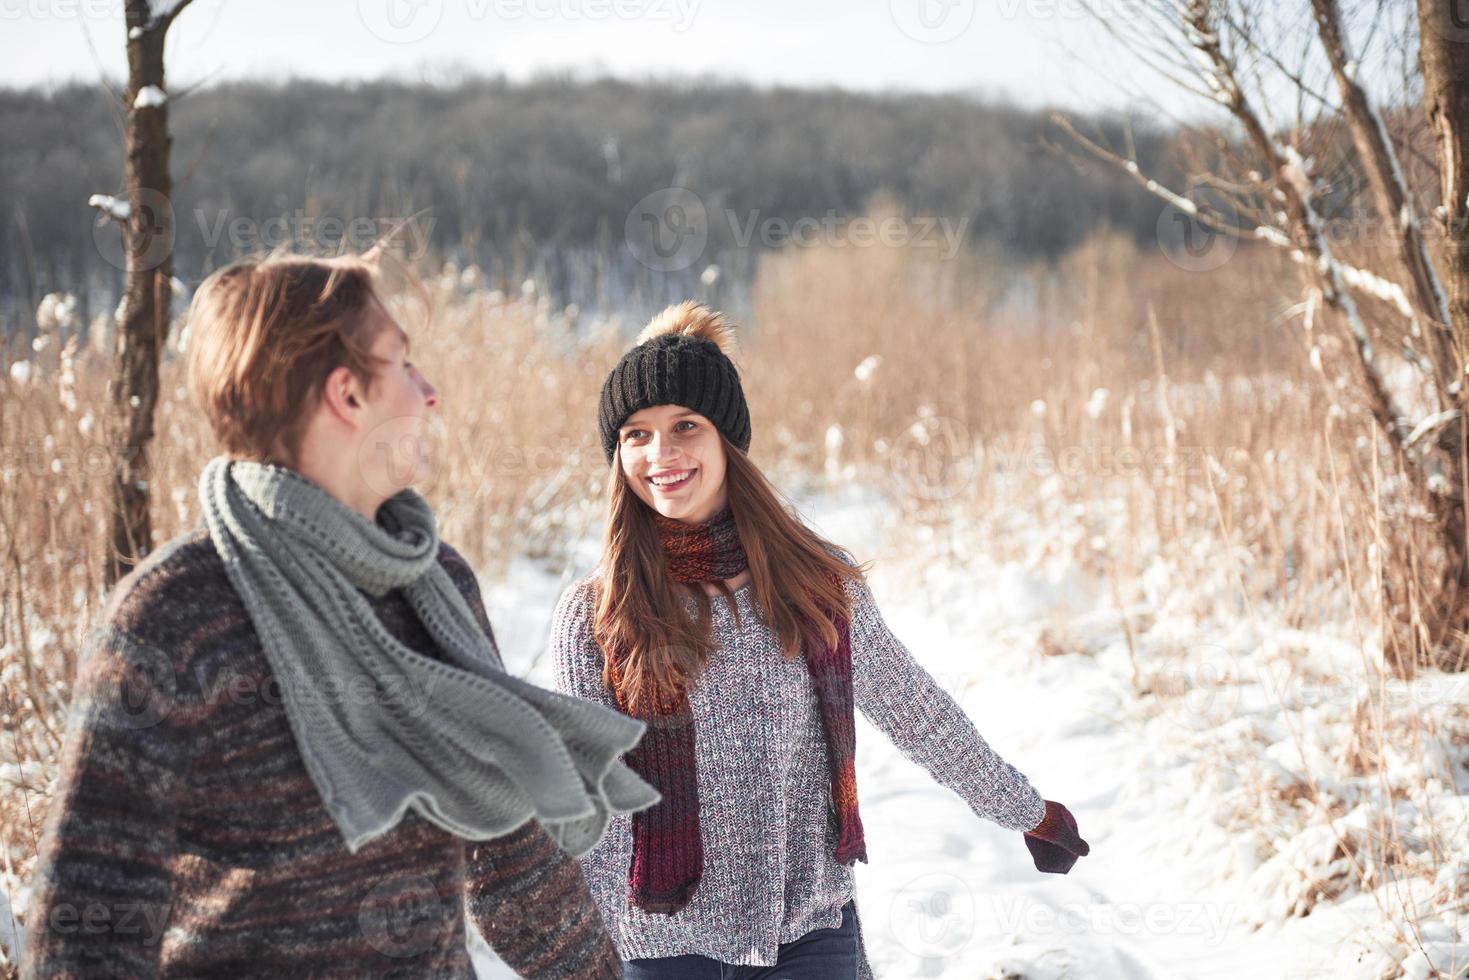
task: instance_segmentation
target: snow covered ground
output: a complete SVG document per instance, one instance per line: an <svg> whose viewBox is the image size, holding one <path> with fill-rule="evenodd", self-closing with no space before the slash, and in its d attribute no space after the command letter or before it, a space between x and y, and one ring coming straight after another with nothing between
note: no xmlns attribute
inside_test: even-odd
<svg viewBox="0 0 1469 980"><path fill-rule="evenodd" d="M876 562L870 581L889 626L964 708L994 749L1028 775L1043 795L1068 805L1093 851L1064 876L1037 873L1021 835L980 819L858 717L858 776L871 863L856 866L859 909L875 972L888 980L929 977L999 980L1283 979L1469 976L1469 930L1449 919L1426 919L1411 942L1391 928L1411 929L1403 908L1433 899L1441 910L1469 885L1469 775L1464 744L1421 732L1427 761L1441 764L1441 780L1421 780L1410 752L1385 783L1368 770L1356 782L1333 775L1360 703L1352 693L1363 668L1362 644L1349 636L1304 635L1270 627L1264 612L1200 622L1198 596L1177 603L1161 581L1150 587L1151 609L1129 609L1139 672L1105 583L1043 547L1029 559L997 565L975 548L962 560L932 561L921 536L884 534L894 524L882 500L850 490L802 502L803 512L831 539ZM525 562L483 587L502 652L512 670L552 687L547 641L551 611L562 588L596 561L597 541L588 539L570 568L556 573ZM1398 837L1432 865L1421 879L1381 878L1375 893L1358 888L1349 864L1372 865L1373 786L1395 789ZM1425 674L1406 693L1432 715L1469 702L1465 681ZM473 944L481 977L514 977L475 936ZM1138 697L1133 688L1140 675L1166 696ZM1290 792L1309 783L1316 795ZM1335 819L1313 811L1313 798Z"/></svg>

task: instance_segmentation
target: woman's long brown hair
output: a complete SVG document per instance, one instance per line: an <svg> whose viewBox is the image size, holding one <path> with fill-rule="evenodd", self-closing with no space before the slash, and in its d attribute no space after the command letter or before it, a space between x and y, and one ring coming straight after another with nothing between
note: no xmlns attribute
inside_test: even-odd
<svg viewBox="0 0 1469 980"><path fill-rule="evenodd" d="M669 573L651 508L632 491L615 458L609 477L609 510L594 633L603 652L620 649L621 678L615 678L613 657L604 656L603 682L631 715L653 705L666 709L702 673L715 646L710 634L710 597L697 585L678 583ZM827 550L836 547L809 529L753 462L720 434L726 458L726 487L731 513L747 558L753 587L763 621L771 626L789 660L800 655L803 638L812 635L830 646L838 642L836 628L822 609L836 610L849 622L850 612L843 587L847 579L862 579L866 568L850 566ZM682 599L695 595L697 615L691 617ZM734 609L732 594L722 581L715 583Z"/></svg>

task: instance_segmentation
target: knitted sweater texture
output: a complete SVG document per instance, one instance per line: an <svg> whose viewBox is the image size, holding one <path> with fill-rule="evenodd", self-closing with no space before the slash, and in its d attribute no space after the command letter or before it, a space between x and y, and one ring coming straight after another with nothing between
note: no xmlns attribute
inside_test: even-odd
<svg viewBox="0 0 1469 980"><path fill-rule="evenodd" d="M197 528L170 541L115 586L102 620L107 628L83 655L27 914L27 977L353 977L474 978L466 947L466 913L507 964L526 978L606 978L623 974L577 860L559 849L535 819L489 842L465 841L410 812L394 827L351 854L308 777L258 637L206 530ZM369 602L391 634L419 653L444 659L398 589ZM441 542L439 558L494 643L473 571L456 550Z"/></svg>
<svg viewBox="0 0 1469 980"><path fill-rule="evenodd" d="M815 929L840 926L842 905L854 897L852 869L834 861L838 825L831 806L826 748L816 698L805 664L784 658L778 639L758 618L758 604L751 585L734 591L739 624L722 598L710 601L717 652L688 694L695 721L701 832L705 858L703 878L688 905L673 915L646 912L627 902L627 879L632 847L630 816L614 816L602 841L581 860L598 906L623 959L697 954L736 965L774 965L780 945ZM1035 827L1046 813L1042 798L1023 774L993 751L960 707L888 629L865 582L848 581L845 589L852 608L853 683L857 707L906 757L924 767L936 781L957 793L976 814L1015 831ZM558 601L552 636L558 690L615 705L601 681L602 653L592 635L598 571L573 584ZM872 978L859 913L859 978ZM873 795L881 787L859 780L859 795Z"/></svg>

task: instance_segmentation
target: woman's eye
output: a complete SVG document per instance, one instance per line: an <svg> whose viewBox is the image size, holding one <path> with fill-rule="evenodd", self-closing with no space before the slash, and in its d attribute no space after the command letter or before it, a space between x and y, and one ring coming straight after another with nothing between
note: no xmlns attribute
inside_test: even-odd
<svg viewBox="0 0 1469 980"><path fill-rule="evenodd" d="M690 427L690 429L697 427L696 424L689 420L685 420L679 423L680 426L686 425Z"/></svg>

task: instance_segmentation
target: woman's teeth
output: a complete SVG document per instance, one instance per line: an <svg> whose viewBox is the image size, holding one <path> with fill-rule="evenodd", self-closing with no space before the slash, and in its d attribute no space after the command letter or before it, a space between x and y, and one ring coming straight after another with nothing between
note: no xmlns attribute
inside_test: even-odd
<svg viewBox="0 0 1469 980"><path fill-rule="evenodd" d="M681 475L661 476L654 476L649 478L655 487L666 490L676 489L684 485L692 478L694 471L690 469Z"/></svg>

